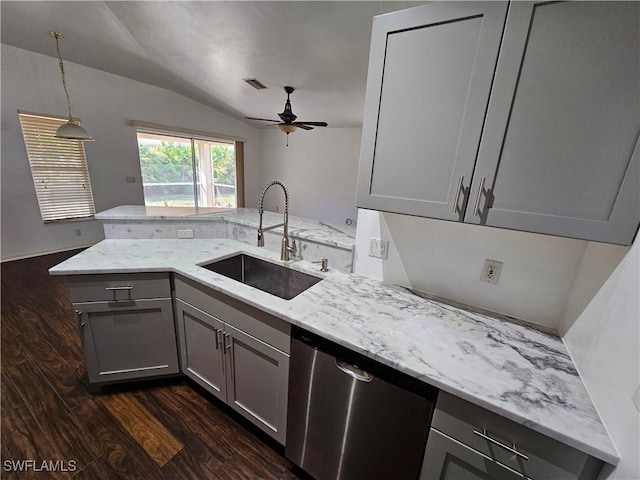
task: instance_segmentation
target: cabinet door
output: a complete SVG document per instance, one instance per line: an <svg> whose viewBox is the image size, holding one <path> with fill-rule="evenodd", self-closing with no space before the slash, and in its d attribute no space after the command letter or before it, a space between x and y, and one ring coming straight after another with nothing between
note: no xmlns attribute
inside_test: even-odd
<svg viewBox="0 0 640 480"><path fill-rule="evenodd" d="M431 428L424 458L420 480L521 480L525 477L495 462L491 459L438 431Z"/></svg>
<svg viewBox="0 0 640 480"><path fill-rule="evenodd" d="M374 19L370 54L357 193L357 206L365 208L461 221L460 208L466 201L479 143L507 9L507 2L437 2L437 3L380 16Z"/></svg>
<svg viewBox="0 0 640 480"><path fill-rule="evenodd" d="M520 230L622 244L630 244L640 221L639 165L638 136L640 129L640 3L636 2L512 2L509 13L472 187L471 200L464 221ZM479 211L474 217L475 200L479 196ZM479 192L482 177L485 187Z"/></svg>
<svg viewBox="0 0 640 480"><path fill-rule="evenodd" d="M231 326L225 324L225 347L227 368L227 401L230 406L283 445L285 442L289 361L289 356L265 343Z"/></svg>
<svg viewBox="0 0 640 480"><path fill-rule="evenodd" d="M180 300L176 300L176 313L178 333L180 345L181 371L216 397L226 402L226 390L225 369L223 356L222 339L224 324L216 318Z"/></svg>
<svg viewBox="0 0 640 480"><path fill-rule="evenodd" d="M89 381L93 383L100 383L173 374L179 372L177 347L171 299L139 300L129 302L95 302L74 304L79 317Z"/></svg>

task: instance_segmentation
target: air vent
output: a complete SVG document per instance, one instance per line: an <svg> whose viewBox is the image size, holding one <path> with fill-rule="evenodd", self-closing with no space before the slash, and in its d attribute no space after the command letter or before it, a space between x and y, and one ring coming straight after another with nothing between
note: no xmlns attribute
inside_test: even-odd
<svg viewBox="0 0 640 480"><path fill-rule="evenodd" d="M267 88L264 84L255 78L247 78L242 80L244 80L244 81L253 87L258 90L265 89Z"/></svg>

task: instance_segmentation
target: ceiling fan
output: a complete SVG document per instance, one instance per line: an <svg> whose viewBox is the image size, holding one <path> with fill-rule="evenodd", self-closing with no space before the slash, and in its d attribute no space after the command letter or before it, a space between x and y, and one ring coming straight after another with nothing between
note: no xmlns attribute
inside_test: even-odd
<svg viewBox="0 0 640 480"><path fill-rule="evenodd" d="M281 131L287 134L287 147L288 145L288 137L289 133L295 132L299 126L302 130L311 130L315 127L326 127L329 125L325 122L311 121L296 121L297 117L292 111L290 99L290 95L295 89L290 86L285 86L284 89L287 94L287 98L285 104L283 112L278 114L280 121L276 120L250 117L245 117L246 119L253 120L272 122L272 125L277 125Z"/></svg>

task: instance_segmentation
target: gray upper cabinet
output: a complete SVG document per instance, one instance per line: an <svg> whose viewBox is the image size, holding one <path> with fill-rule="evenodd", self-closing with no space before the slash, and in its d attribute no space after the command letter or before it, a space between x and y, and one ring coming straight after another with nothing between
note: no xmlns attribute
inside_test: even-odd
<svg viewBox="0 0 640 480"><path fill-rule="evenodd" d="M510 3L504 30L496 18L491 29L492 36L504 34L500 46L492 42L485 52L478 41L477 59L461 51L462 45L470 42L471 35L460 32L452 38L423 35L423 45L417 39L401 46L410 52L398 55L389 68L399 75L388 75L386 61L397 49L392 40L396 35L415 35L426 28L411 24L409 18L427 17L448 7L437 3L412 10L422 15L407 15L404 11L384 16L374 23L357 200L360 207L610 243L631 244L640 222L640 146L640 4L636 2L519 2ZM425 30L471 27L475 17L454 17ZM475 71L483 51L492 71L488 82ZM406 85L419 69L438 72L424 77L413 89ZM475 59L472 75L450 67ZM442 58L422 53L440 49ZM482 23L483 32L490 17L487 12ZM405 30L398 24L391 26L392 20L406 23ZM469 78L466 91L460 82ZM472 101L478 95L478 106Z"/></svg>
<svg viewBox="0 0 640 480"><path fill-rule="evenodd" d="M380 16L374 19L365 106L357 196L358 207L454 220L462 218L459 209L454 209L454 201L463 206L468 196L468 188L458 190L461 178L467 187L472 176L507 10L507 2L443 2Z"/></svg>
<svg viewBox="0 0 640 480"><path fill-rule="evenodd" d="M621 244L631 244L640 220L640 189L638 139L640 122L640 2L581 2L513 2L510 9L478 158L471 198L480 198L478 215L467 206L465 222ZM483 177L484 189L479 193Z"/></svg>

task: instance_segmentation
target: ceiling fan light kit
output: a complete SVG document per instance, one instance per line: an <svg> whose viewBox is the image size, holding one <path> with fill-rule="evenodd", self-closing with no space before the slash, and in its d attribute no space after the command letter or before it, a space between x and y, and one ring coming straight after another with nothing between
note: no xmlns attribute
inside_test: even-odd
<svg viewBox="0 0 640 480"><path fill-rule="evenodd" d="M329 125L325 122L311 121L296 121L297 117L292 111L290 99L290 95L295 89L290 86L285 86L284 89L287 94L287 98L285 104L284 111L278 114L280 121L276 120L251 117L245 117L246 119L270 122L278 126L279 130L287 134L287 147L288 145L288 135L296 131L298 127L304 130L311 130L315 127L326 127Z"/></svg>
<svg viewBox="0 0 640 480"><path fill-rule="evenodd" d="M63 62L59 47L59 39L62 38L62 34L58 32L48 32L55 40L56 44L56 48L62 80L63 88L65 92L68 112L68 121L57 129L56 133L56 137L60 138L84 141L93 141L93 139L84 128L81 127L79 122L73 119L71 111L70 100L69 94L67 89Z"/></svg>
<svg viewBox="0 0 640 480"><path fill-rule="evenodd" d="M278 127L281 131L288 134L291 133L295 132L297 130L297 126L296 125L284 124L279 124Z"/></svg>

